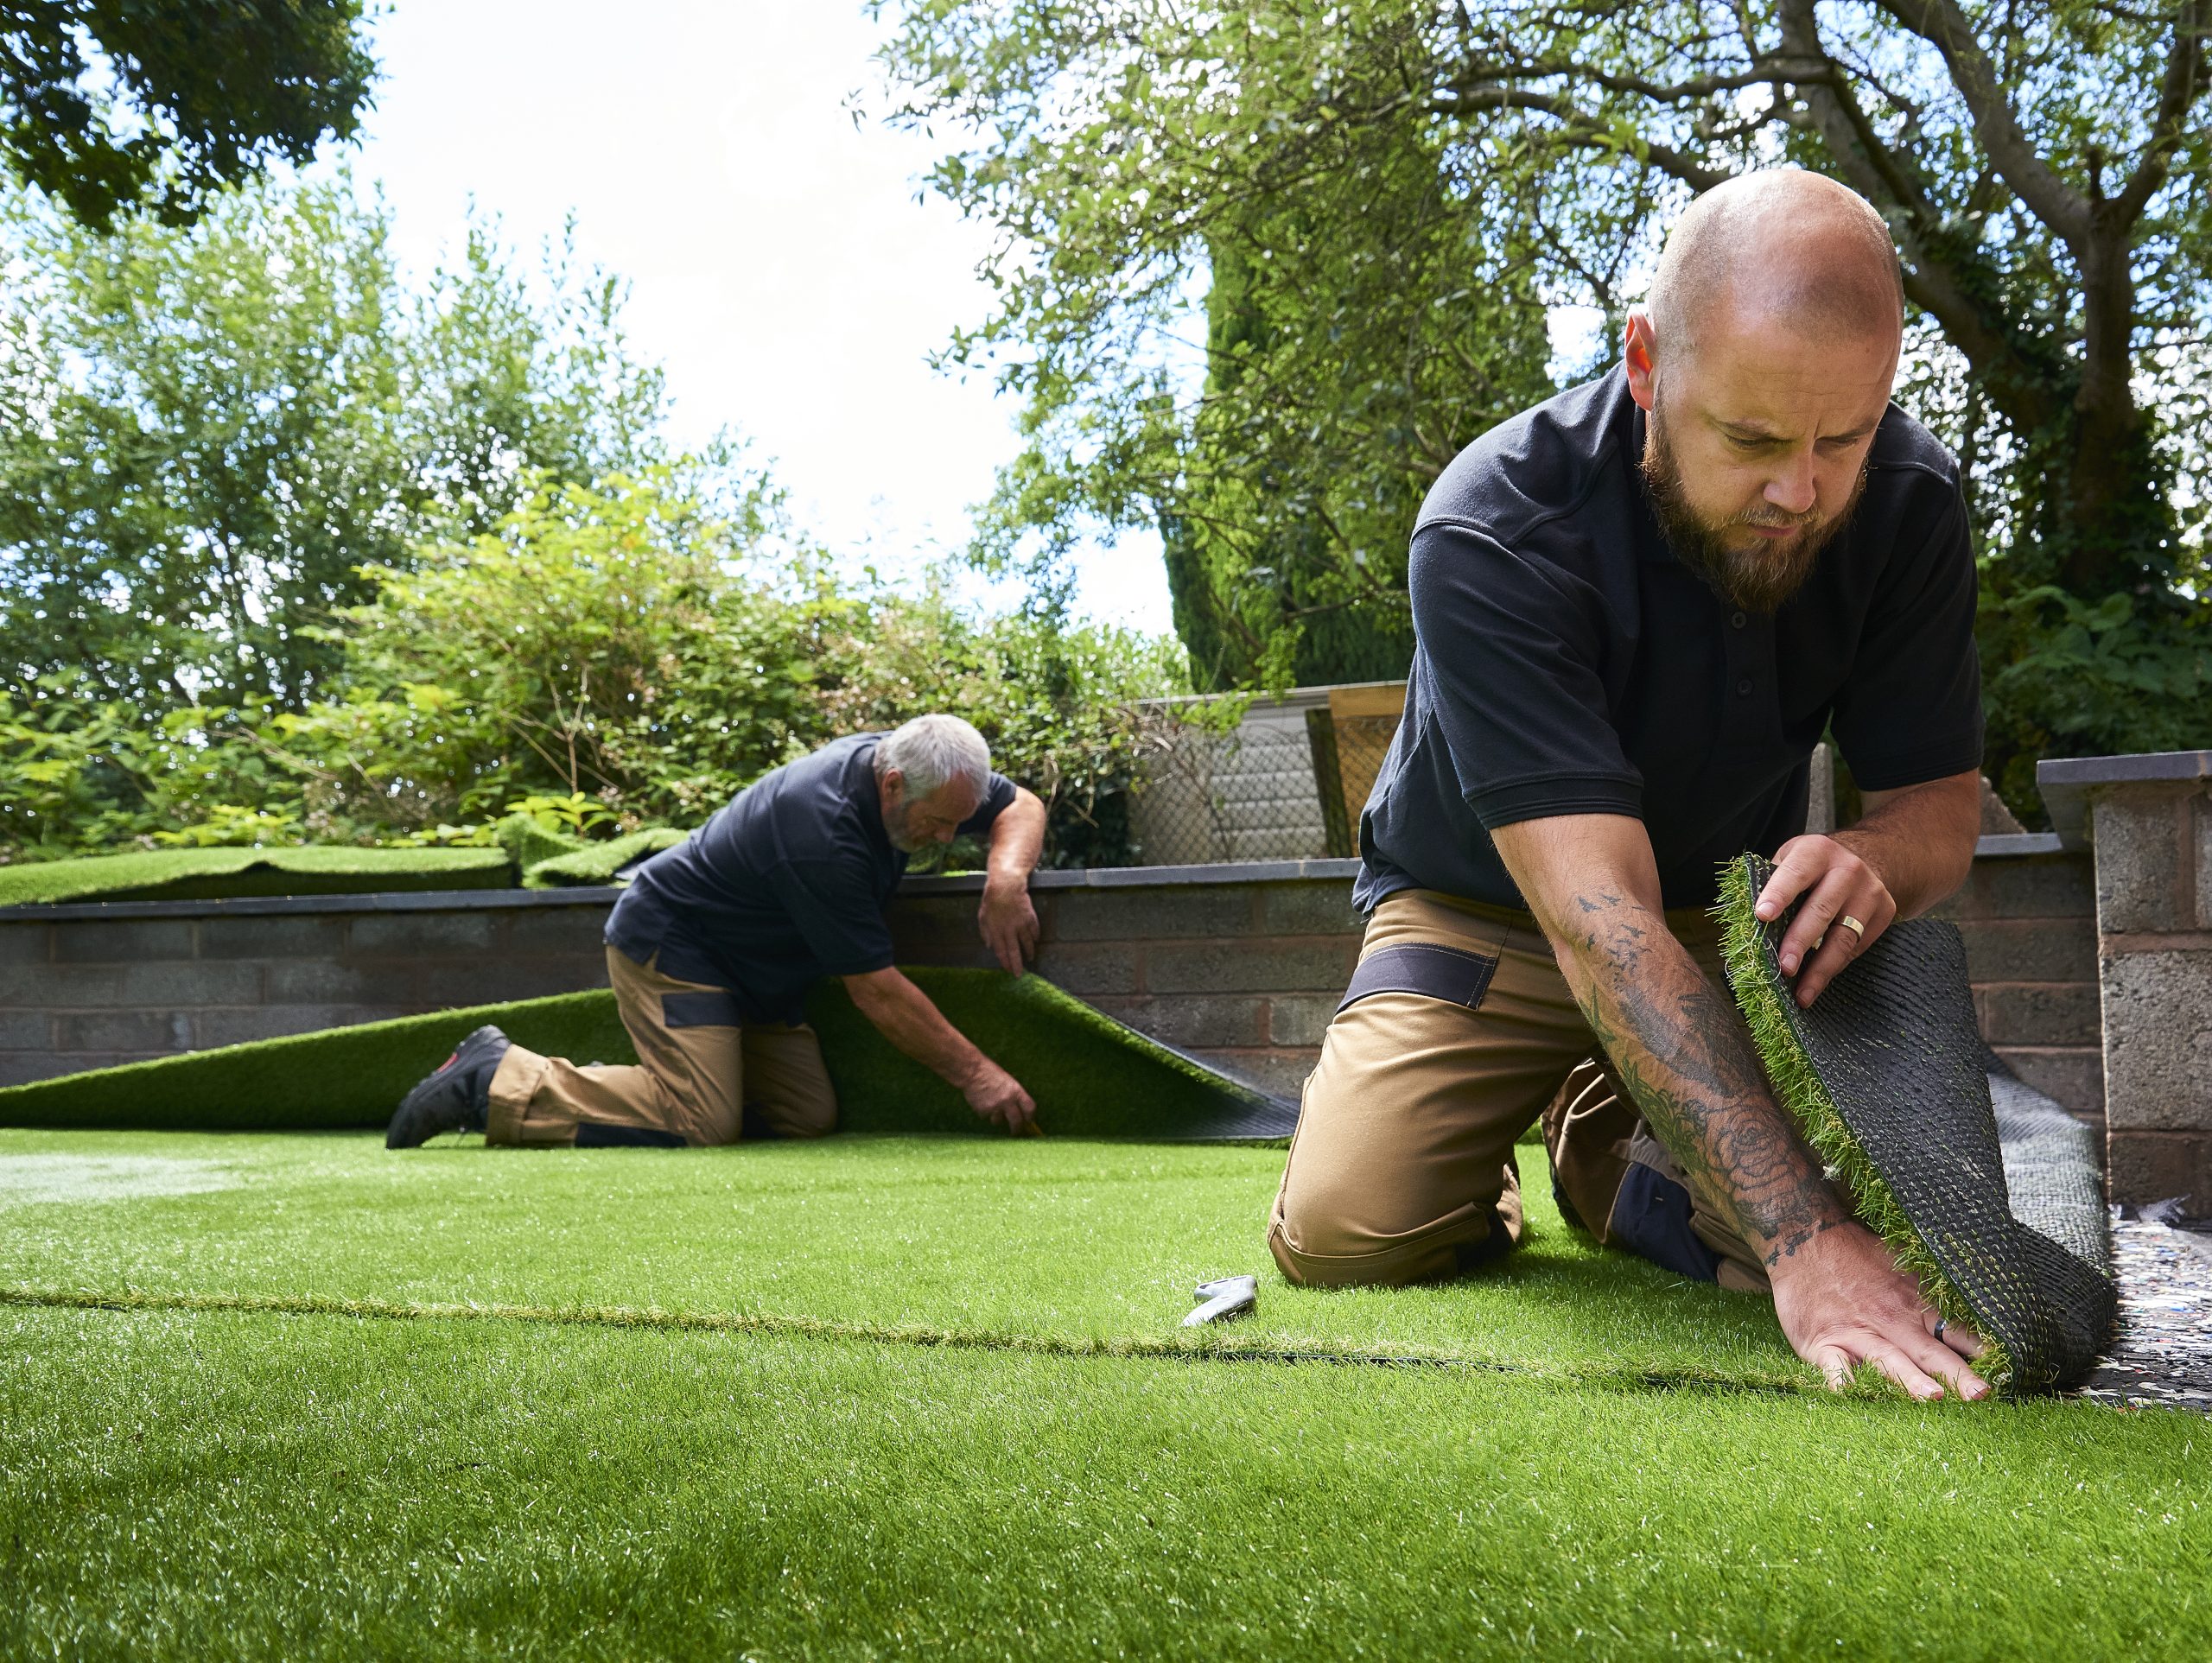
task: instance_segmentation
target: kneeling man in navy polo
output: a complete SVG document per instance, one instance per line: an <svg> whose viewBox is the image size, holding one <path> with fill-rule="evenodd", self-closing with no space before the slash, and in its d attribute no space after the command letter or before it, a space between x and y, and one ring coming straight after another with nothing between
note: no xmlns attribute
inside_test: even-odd
<svg viewBox="0 0 2212 1663"><path fill-rule="evenodd" d="M825 975L841 978L857 1006L892 1043L958 1088L977 1115L1018 1134L1035 1132L1035 1103L1020 1084L956 1029L894 963L885 911L913 852L963 834L988 836L989 858L979 929L1003 968L1017 975L1035 948L1038 924L1027 885L1041 849L1046 813L1038 797L992 771L987 744L967 721L931 714L887 733L849 736L762 777L683 842L646 861L615 905L605 931L609 979L639 1061L635 1065L579 1064L515 1045L495 1027L479 1028L402 1102L388 1129L388 1147L414 1147L444 1132L480 1130L491 1145L729 1144L744 1131L791 1137L820 1137L836 1127L836 1101L816 1036L803 1018L807 989Z"/></svg>
<svg viewBox="0 0 2212 1663"><path fill-rule="evenodd" d="M1268 1237L1284 1273L1311 1285L1393 1285L1479 1272L1523 1234L1516 1142L1541 1120L1561 1210L1599 1238L1695 1279L1770 1292L1792 1346L1839 1383L1867 1362L1921 1397L1987 1393L1967 1364L1980 1341L1938 1315L1830 1178L1777 1101L1722 981L1713 904L1719 863L1751 848L1777 862L1757 908L1770 921L1796 906L1779 956L1806 1006L1896 918L1924 912L1966 878L1978 833L1981 716L1974 636L1976 574L1956 460L1890 397L1902 346L1900 263L1880 214L1840 183L1789 168L1735 179L1695 201L1669 236L1647 305L1629 314L1619 367L1491 429L1445 469L1411 537L1408 581L1416 641L1403 720L1363 815L1356 904L1369 914L1362 958L1312 1075ZM1865 817L1836 835L1806 835L1808 755L1830 736L1865 791Z"/></svg>

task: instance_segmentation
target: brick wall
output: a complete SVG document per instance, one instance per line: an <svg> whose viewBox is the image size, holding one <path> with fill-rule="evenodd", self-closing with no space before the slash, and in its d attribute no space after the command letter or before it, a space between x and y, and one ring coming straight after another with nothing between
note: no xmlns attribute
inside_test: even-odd
<svg viewBox="0 0 2212 1663"><path fill-rule="evenodd" d="M2055 838L1985 838L1984 848L2018 847L2023 853L1988 853L1977 859L1966 885L1935 913L1958 924L1963 936L1983 1036L2022 1079L2100 1127L2104 1115L2094 889L2090 861L2080 854L2057 851Z"/></svg>
<svg viewBox="0 0 2212 1663"><path fill-rule="evenodd" d="M311 898L20 908L0 913L0 1085L173 1053L464 1005L573 991L605 982L600 934L608 899L602 894L543 905L533 892L484 892L465 894Z"/></svg>
<svg viewBox="0 0 2212 1663"><path fill-rule="evenodd" d="M2094 846L2110 1190L2114 1200L2143 1203L2178 1196L2193 1213L2212 1213L2212 751L2044 762L2038 780L2062 830Z"/></svg>
<svg viewBox="0 0 2212 1663"><path fill-rule="evenodd" d="M50 906L0 911L0 1084L261 1038L605 985L601 931L613 892L581 890ZM1325 861L1039 875L1033 891L1042 927L1039 973L1134 1025L1274 1089L1294 1095L1356 956L1358 922L1350 911L1350 863ZM988 964L975 928L977 879L915 879L894 904L892 920L901 959L910 963Z"/></svg>
<svg viewBox="0 0 2212 1663"><path fill-rule="evenodd" d="M600 933L611 892L570 891L55 906L0 912L0 1083L253 1038L604 985ZM1288 1096L1295 1095L1356 959L1359 925L1350 907L1351 861L1314 860L1038 875L1033 889L1042 925L1039 973L1132 1025ZM2086 860L2033 853L1983 860L1949 911L1964 930L1986 1032L2021 1073L2079 1112L2100 1114L2094 909ZM914 879L894 905L892 922L901 959L908 963L988 964L974 926L977 879Z"/></svg>
<svg viewBox="0 0 2212 1663"><path fill-rule="evenodd" d="M1038 973L1123 1022L1293 1099L1318 1055L1320 1036L1356 962L1360 923L1350 905L1350 861L1302 862L1306 877L1270 876L1295 863L1254 863L1236 879L1161 883L1146 870L1068 875L1116 881L1035 889L1041 930ZM913 963L989 964L975 929L976 894L922 883L897 902L893 921L899 956Z"/></svg>

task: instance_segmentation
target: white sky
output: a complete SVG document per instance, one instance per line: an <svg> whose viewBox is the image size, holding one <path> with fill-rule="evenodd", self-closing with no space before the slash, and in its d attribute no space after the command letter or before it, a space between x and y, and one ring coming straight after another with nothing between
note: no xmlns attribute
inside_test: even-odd
<svg viewBox="0 0 2212 1663"><path fill-rule="evenodd" d="M1016 453L1015 401L996 397L986 378L933 372L926 355L987 314L990 295L973 273L988 238L919 183L942 146L850 115L849 98L874 117L887 103L869 56L879 31L849 0L398 0L375 30L384 74L353 168L385 192L400 257L420 272L459 240L472 197L529 257L575 213L578 252L632 284L626 321L637 351L667 368L679 441L693 444L727 424L746 432L792 493L798 518L835 549L906 574L966 541L969 507L988 495L995 467ZM1156 539L1144 536L1084 557L1080 605L1094 615L1162 632L1172 626Z"/></svg>

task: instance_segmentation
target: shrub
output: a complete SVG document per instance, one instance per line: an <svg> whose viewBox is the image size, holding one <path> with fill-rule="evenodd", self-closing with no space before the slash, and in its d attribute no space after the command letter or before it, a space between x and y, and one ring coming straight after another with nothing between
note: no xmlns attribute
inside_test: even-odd
<svg viewBox="0 0 2212 1663"><path fill-rule="evenodd" d="M414 550L408 565L369 568L372 598L340 612L327 634L339 656L332 697L294 711L265 705L186 708L151 727L126 706L66 697L27 714L0 706L0 833L15 859L82 853L132 841L490 842L493 821L517 816L570 835L612 836L653 824L694 825L760 775L835 738L938 708L966 716L989 739L1000 766L1048 803L1048 861L1086 865L1128 857L1124 793L1139 763L1144 725L1134 701L1185 690L1180 649L1122 629L976 614L955 604L937 581L902 594L874 577L842 578L818 552L771 560L652 474L593 489L540 484L492 533Z"/></svg>

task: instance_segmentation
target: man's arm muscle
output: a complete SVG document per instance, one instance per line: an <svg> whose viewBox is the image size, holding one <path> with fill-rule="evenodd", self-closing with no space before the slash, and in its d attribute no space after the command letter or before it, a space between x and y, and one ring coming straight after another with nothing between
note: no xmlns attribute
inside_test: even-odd
<svg viewBox="0 0 2212 1663"><path fill-rule="evenodd" d="M1727 1216L1770 1269L1778 1320L1795 1350L1840 1386L1859 1362L1871 1362L1916 1397L1985 1396L1988 1389L1953 1348L1932 1336L1932 1317L1913 1279L1898 1271L1883 1243L1850 1216L1774 1098L1732 1006L1666 927L1656 862L1642 822L1624 816L1587 814L1526 822L1492 832L1499 854L1545 930L1572 993L1652 1130L1679 1161L1700 1197Z"/></svg>
<svg viewBox="0 0 2212 1663"><path fill-rule="evenodd" d="M1494 836L1500 854L1546 931L1571 991L1630 1095L1704 1198L1732 1219L1770 1266L1847 1216L1773 1098L1733 1009L1665 925L1656 866L1641 822L1621 816L1575 815L1502 828Z"/></svg>

